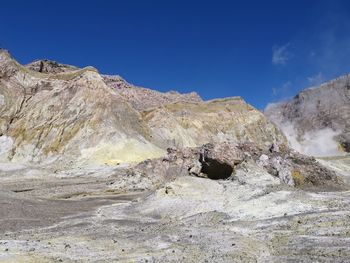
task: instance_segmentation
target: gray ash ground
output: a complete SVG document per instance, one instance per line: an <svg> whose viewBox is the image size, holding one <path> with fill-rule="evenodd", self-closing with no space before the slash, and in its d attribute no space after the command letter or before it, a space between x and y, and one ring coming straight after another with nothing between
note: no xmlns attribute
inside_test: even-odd
<svg viewBox="0 0 350 263"><path fill-rule="evenodd" d="M249 174L242 169L237 171L235 180L215 180L190 176L181 176L154 189L121 190L117 185L123 185L122 181L131 179L125 176L126 168L113 168L109 167L86 170L62 171L51 174L50 169L27 167L14 167L10 169L2 167L1 182L1 197L0 262L7 262L350 262L350 194L349 190L333 191L317 191L303 190L283 184L274 177L256 167L249 167ZM343 179L348 180L350 163L349 156L332 160L325 159L320 162L342 172Z"/></svg>

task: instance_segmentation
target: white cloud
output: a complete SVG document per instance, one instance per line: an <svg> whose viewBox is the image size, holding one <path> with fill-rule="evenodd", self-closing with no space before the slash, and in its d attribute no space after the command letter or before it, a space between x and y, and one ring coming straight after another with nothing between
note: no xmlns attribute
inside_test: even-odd
<svg viewBox="0 0 350 263"><path fill-rule="evenodd" d="M322 81L323 83L325 79L322 73L321 72L313 76L307 78L308 81L310 85L314 86L318 86L318 85L322 84Z"/></svg>
<svg viewBox="0 0 350 263"><path fill-rule="evenodd" d="M287 45L279 46L275 45L272 49L272 63L275 65L285 65L287 62L291 57L291 53L288 51L289 43L285 44Z"/></svg>

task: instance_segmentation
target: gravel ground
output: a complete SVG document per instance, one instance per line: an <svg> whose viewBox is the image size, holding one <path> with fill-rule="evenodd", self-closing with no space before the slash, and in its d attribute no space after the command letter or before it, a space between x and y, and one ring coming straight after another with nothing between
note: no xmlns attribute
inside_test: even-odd
<svg viewBox="0 0 350 263"><path fill-rule="evenodd" d="M305 191L281 185L272 177L252 171L246 177L244 182L236 180L214 180L186 176L167 183L155 191L141 191L115 192L111 191L113 183L124 180L122 171L106 168L102 173L100 169L83 172L71 171L68 177L66 172L51 173L46 168L18 167L11 169L2 169L0 192L0 262L350 262L350 191L325 192ZM347 169L348 158L341 161L324 160L324 163L341 168L345 177L350 175Z"/></svg>

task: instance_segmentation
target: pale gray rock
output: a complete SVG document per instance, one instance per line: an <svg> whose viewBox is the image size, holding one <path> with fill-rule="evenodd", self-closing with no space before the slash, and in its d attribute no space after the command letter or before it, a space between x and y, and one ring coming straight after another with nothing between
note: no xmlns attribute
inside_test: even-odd
<svg viewBox="0 0 350 263"><path fill-rule="evenodd" d="M297 150L302 151L311 155L320 155L324 156L331 155L339 155L343 151L350 152L350 75L346 75L316 87L309 88L302 91L289 101L271 104L265 109L265 115L279 126L285 133Z"/></svg>
<svg viewBox="0 0 350 263"><path fill-rule="evenodd" d="M24 66L28 68L28 69L42 73L59 73L73 71L78 70L78 68L70 65L61 64L55 61L45 60L39 60L35 61Z"/></svg>
<svg viewBox="0 0 350 263"><path fill-rule="evenodd" d="M9 137L14 141L12 149L8 153L8 160L16 162L46 162L59 161L66 165L74 165L86 163L117 165L124 162L137 162L149 158L162 156L165 151L150 142L148 129L144 124L139 113L135 110L113 89L107 86L97 70L90 67L82 69L67 70L57 73L56 70L44 73L31 70L18 64L7 52L2 50L0 54L1 58L0 69L0 92L5 98L5 104L0 109L0 135Z"/></svg>
<svg viewBox="0 0 350 263"><path fill-rule="evenodd" d="M222 99L204 102L195 93L181 94L174 92L163 93L130 85L118 76L101 76L96 69L89 67L81 69L48 61L37 61L25 66L20 65L4 50L0 50L0 93L4 98L0 108L0 136L8 136L13 142L11 150L7 152L7 160L14 162L59 163L72 166L92 164L119 165L125 163L137 163L146 159L162 157L168 147L197 147L207 143L228 142L233 143L254 142L267 149L274 143L281 144L286 143L286 139L279 129L265 118L263 114L252 107L239 98Z"/></svg>
<svg viewBox="0 0 350 263"><path fill-rule="evenodd" d="M202 100L197 93L193 92L186 94L181 94L175 91L171 91L163 93L158 91L141 87L136 86L129 83L121 77L117 76L103 75L104 80L108 86L112 87L127 101L137 110L141 111L145 111L150 109L159 107L170 103L179 102L202 102Z"/></svg>
<svg viewBox="0 0 350 263"><path fill-rule="evenodd" d="M81 69L49 61L38 61L25 66L19 65L5 50L0 50L0 116L0 262L228 262L347 262L350 256L349 228L350 230L349 157L314 159L291 150L282 132L261 113L237 97L204 102L195 94L163 93L133 86L117 76L102 76L92 67Z"/></svg>
<svg viewBox="0 0 350 263"><path fill-rule="evenodd" d="M269 149L273 144L286 145L287 141L283 133L260 112L248 104L241 97L230 97L232 98L217 99L198 103L180 102L168 104L162 107L143 112L142 115L144 119L151 131L153 140L163 147L173 147L177 148L190 147L197 147L209 143L215 144L224 142L233 143L243 143L250 142L258 144L260 148Z"/></svg>
<svg viewBox="0 0 350 263"><path fill-rule="evenodd" d="M231 144L226 142L215 144L207 144L200 147L177 149L169 148L166 156L162 158L145 161L137 165L134 169L145 176L152 179L157 186L161 185L165 182L170 181L182 176L193 176L212 179L213 180L236 179L235 175L240 170L247 170L244 164L248 162L262 168L264 172L279 179L284 184L303 189L311 189L328 190L343 189L345 186L343 181L335 172L319 163L316 159L298 153L287 149L282 152L268 151L262 149L253 144ZM252 169L248 169L248 172Z"/></svg>

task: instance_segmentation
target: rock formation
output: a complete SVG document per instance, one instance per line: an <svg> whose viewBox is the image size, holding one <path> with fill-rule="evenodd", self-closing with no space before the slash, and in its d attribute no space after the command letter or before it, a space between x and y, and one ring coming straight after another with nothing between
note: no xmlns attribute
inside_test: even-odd
<svg viewBox="0 0 350 263"><path fill-rule="evenodd" d="M317 162L315 158L302 155L287 148L283 149L276 149L272 148L265 150L252 143L245 143L237 145L227 142L214 144L207 144L200 147L186 148L180 150L169 148L166 156L158 159L144 161L137 165L133 170L143 174L150 178L158 178L164 181L172 180L179 176L193 176L212 179L212 180L229 179L236 180L236 170L242 170L246 163L259 167L266 173L280 179L281 183L288 185L306 189L318 187L318 189L342 189L342 180L337 176L335 172L323 166Z"/></svg>
<svg viewBox="0 0 350 263"><path fill-rule="evenodd" d="M43 73L59 73L73 71L78 70L78 68L70 65L66 65L58 63L58 62L47 60L38 60L36 61L35 61L26 65L25 67L31 70Z"/></svg>
<svg viewBox="0 0 350 263"><path fill-rule="evenodd" d="M151 110L142 113L144 119L151 131L153 138L163 146L170 146L179 148L200 146L207 143L212 143L228 141L233 143L246 142L253 142L264 148L268 148L273 144L286 144L286 139L279 129L265 118L263 114L246 103L239 97L213 100L201 103L187 103L179 102L170 104Z"/></svg>
<svg viewBox="0 0 350 263"><path fill-rule="evenodd" d="M204 101L195 93L160 92L132 85L118 76L102 75L92 67L82 69L45 60L36 61L25 66L19 64L4 49L0 52L0 262L339 262L348 262L350 255L349 227L350 207L350 158L343 156L318 159L303 155L291 149L283 132L260 112L237 97ZM339 130L338 138L347 150L348 105L342 96L347 94L341 86L334 97L344 100L340 108L332 109L323 97L331 92L322 88L306 91L292 102L279 106L284 114L274 111L268 116L281 116L294 124L300 124L298 130L302 134L311 129L329 127ZM312 106L315 99L313 93L319 94L319 108ZM318 109L328 110L330 115L318 114ZM308 110L306 102L312 102Z"/></svg>
<svg viewBox="0 0 350 263"><path fill-rule="evenodd" d="M150 109L159 107L170 103L179 102L202 102L202 100L198 94L194 92L187 94L181 94L175 91L171 91L164 93L159 92L155 90L135 86L129 83L119 76L115 76L103 75L104 80L107 85L113 88L127 101L138 111L144 111Z"/></svg>
<svg viewBox="0 0 350 263"><path fill-rule="evenodd" d="M320 152L324 155L335 155L350 151L350 75L346 75L337 79L325 83L319 86L306 89L302 91L289 101L268 105L264 113L283 130L299 151L300 150L312 154L316 154Z"/></svg>
<svg viewBox="0 0 350 263"><path fill-rule="evenodd" d="M3 102L0 109L0 134L8 149L7 153L3 153L4 157L14 161L48 161L62 158L66 162L75 158L74 162L86 161L104 163L113 163L125 161L137 161L162 154L162 150L149 142L147 136L147 129L143 124L140 114L121 98L116 91L106 85L95 69L89 67L72 71L70 70L58 73L40 73L26 68L20 65L10 57L8 53L1 51L0 56L0 91ZM129 154L130 149L135 151Z"/></svg>
<svg viewBox="0 0 350 263"><path fill-rule="evenodd" d="M259 112L239 98L226 99L203 102L196 93L182 94L174 92L163 93L133 86L117 76L101 76L96 69L89 67L81 69L48 61L37 61L24 67L18 63L3 49L0 53L0 133L1 153L2 159L21 162L44 162L61 161L66 164L70 162L77 164L86 163L114 164L136 162L149 158L162 156L168 146L187 147L201 146L206 143L226 141L235 142L254 142L261 146L268 147L272 144L282 144L286 142L282 133Z"/></svg>

